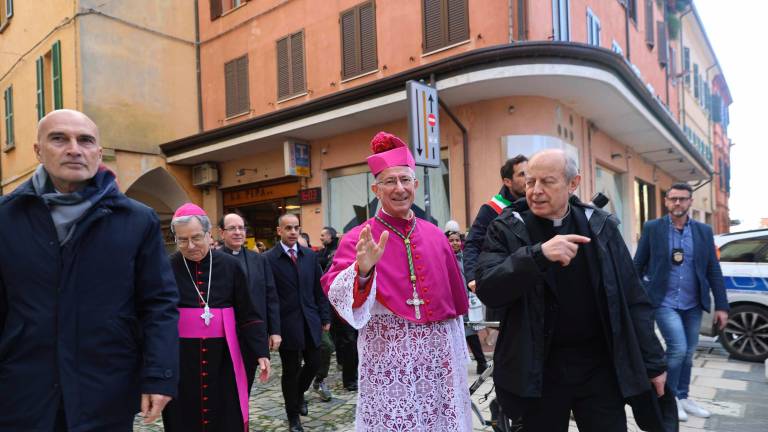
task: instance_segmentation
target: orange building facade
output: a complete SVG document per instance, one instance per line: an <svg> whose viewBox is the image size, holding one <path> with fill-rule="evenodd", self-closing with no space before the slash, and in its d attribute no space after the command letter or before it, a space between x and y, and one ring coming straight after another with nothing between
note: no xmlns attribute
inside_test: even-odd
<svg viewBox="0 0 768 432"><path fill-rule="evenodd" d="M203 207L215 218L228 211L240 211L249 223L251 239L272 241L277 215L288 211L299 215L305 232L315 238L327 224L343 232L371 215L378 205L369 189L372 179L365 165L371 137L381 129L408 138L407 80L422 81L436 87L440 101L440 167L428 169L430 215L440 227L450 218L467 228L480 207L500 188L499 168L507 158L547 148L562 148L578 159L583 181L577 193L585 200L600 190L612 198L608 208L622 220L623 234L630 247L637 243L643 222L663 214L662 194L673 182L708 180L715 170L711 161L687 139L681 126L679 39L670 38L665 1L567 0L381 0L375 1L341 0L322 4L307 0L263 1L200 0L198 13L202 132L160 145L170 166L192 167L185 188L198 187ZM426 211L423 186L415 204ZM419 167L417 175L424 186L425 170Z"/></svg>

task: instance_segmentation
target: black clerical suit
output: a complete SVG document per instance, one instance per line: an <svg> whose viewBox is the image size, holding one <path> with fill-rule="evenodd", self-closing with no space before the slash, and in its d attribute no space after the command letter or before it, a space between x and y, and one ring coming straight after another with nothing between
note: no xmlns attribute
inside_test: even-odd
<svg viewBox="0 0 768 432"><path fill-rule="evenodd" d="M210 338L180 338L180 378L178 398L171 401L163 411L163 422L166 431L178 431L182 432L201 431L242 432L243 422L231 355L224 337ZM179 308L202 308L204 304L200 297L207 299L210 308L234 308L241 353L248 351L254 353L256 357L269 357L266 326L250 298L245 273L239 262L229 254L214 249L200 262L185 260L180 252L169 257L179 291ZM209 286L209 267L213 255L212 274Z"/></svg>
<svg viewBox="0 0 768 432"><path fill-rule="evenodd" d="M273 335L280 335L280 323L279 302L271 267L268 260L264 255L251 251L244 247L236 253L225 246L220 250L234 256L242 265L246 273L251 299L260 316L265 318L268 336ZM257 371L258 361L256 354L249 351L243 351L243 355L246 360L245 364L249 382L249 388L251 388Z"/></svg>
<svg viewBox="0 0 768 432"><path fill-rule="evenodd" d="M265 253L271 265L279 298L282 340L279 351L282 364L281 384L288 418L298 418L303 402L303 394L309 387L319 367L319 350L323 325L330 323L330 305L320 285L321 270L315 254L311 249L294 245L296 263L283 248L282 243L278 242L274 247ZM302 368L302 357L305 364Z"/></svg>
<svg viewBox="0 0 768 432"><path fill-rule="evenodd" d="M526 211L519 213L510 208L491 224L477 268L478 296L491 307L506 307L495 355L494 379L498 398L506 414L526 431L567 431L569 414L572 410L580 430L607 432L627 430L623 400L650 391L650 379L665 371L663 350L653 330L650 304L631 263L631 258L617 228L617 221L600 211L572 199L569 212L559 227ZM592 238L590 243L580 245L576 256L566 268L545 258L541 249L541 244L558 234L578 234Z"/></svg>

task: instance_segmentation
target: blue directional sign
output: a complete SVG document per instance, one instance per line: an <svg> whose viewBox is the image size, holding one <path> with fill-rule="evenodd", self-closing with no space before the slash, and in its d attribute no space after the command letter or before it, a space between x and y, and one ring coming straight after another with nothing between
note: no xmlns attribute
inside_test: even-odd
<svg viewBox="0 0 768 432"><path fill-rule="evenodd" d="M406 83L407 96L409 109L409 130L410 146L415 159L416 165L428 167L438 167L440 163L440 141L438 97L436 89L425 84L411 80Z"/></svg>

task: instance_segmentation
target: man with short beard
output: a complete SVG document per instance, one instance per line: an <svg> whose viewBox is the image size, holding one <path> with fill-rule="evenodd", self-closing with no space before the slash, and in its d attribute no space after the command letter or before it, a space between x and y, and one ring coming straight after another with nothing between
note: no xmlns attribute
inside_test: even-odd
<svg viewBox="0 0 768 432"><path fill-rule="evenodd" d="M693 188L686 183L677 183L672 185L665 197L665 204L669 212L667 216L647 222L643 229L634 261L655 310L655 319L666 343L666 352L669 365L669 384L678 399L678 415L681 421L686 421L689 414L706 419L711 413L688 398L693 355L697 346L703 311L711 308L710 291L715 301L714 323L722 329L727 325L729 305L719 262L716 253L712 229L707 225L691 219L688 213L692 203Z"/></svg>

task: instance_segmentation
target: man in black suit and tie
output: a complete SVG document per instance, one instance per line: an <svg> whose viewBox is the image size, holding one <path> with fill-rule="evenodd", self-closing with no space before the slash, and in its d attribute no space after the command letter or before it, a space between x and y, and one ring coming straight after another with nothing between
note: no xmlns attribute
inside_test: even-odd
<svg viewBox="0 0 768 432"><path fill-rule="evenodd" d="M269 337L269 350L274 351L280 347L281 342L279 302L271 267L266 257L243 247L246 235L245 223L242 217L234 213L228 213L219 222L220 233L224 244L221 250L226 253L232 255L239 260L246 272L249 290L255 308L267 324L267 330ZM249 390L253 382L256 371L257 362L252 353L244 352L246 371L248 378Z"/></svg>
<svg viewBox="0 0 768 432"><path fill-rule="evenodd" d="M304 430L301 424L300 415L307 415L307 406L304 396L319 368L321 335L323 330L327 331L330 327L330 313L329 304L320 284L321 270L315 254L311 249L298 245L297 241L300 231L298 216L291 214L284 214L278 220L277 232L281 241L271 249L265 253L271 265L275 280L279 299L282 341L279 351L282 364L281 384L291 432L300 432Z"/></svg>

